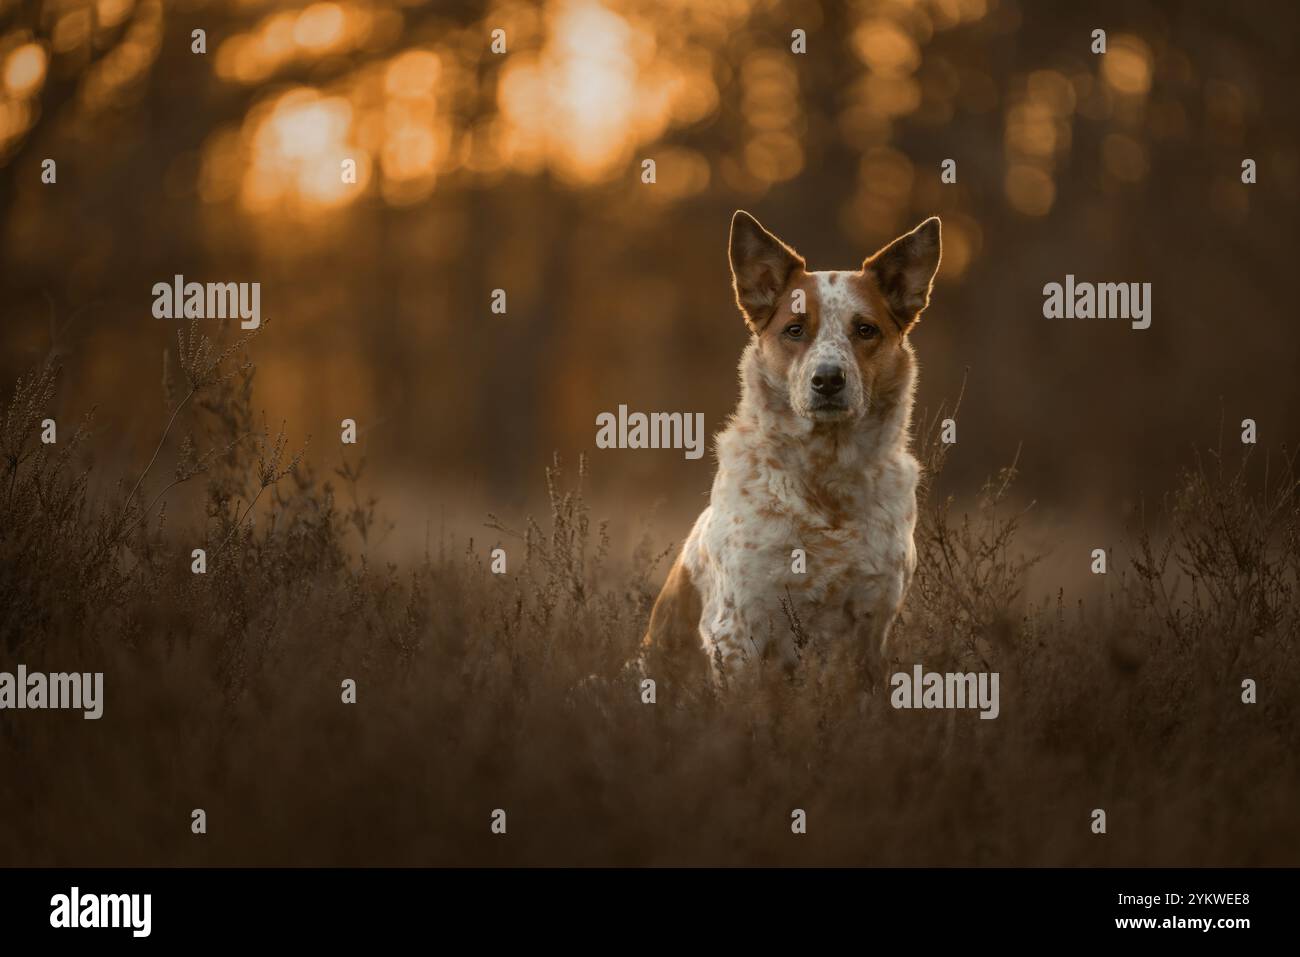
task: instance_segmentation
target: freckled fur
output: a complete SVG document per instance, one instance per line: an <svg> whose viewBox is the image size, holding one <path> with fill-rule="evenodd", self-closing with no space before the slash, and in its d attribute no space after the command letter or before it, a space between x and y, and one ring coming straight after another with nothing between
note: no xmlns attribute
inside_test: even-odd
<svg viewBox="0 0 1300 957"><path fill-rule="evenodd" d="M732 222L732 264L738 302L753 333L739 363L741 394L737 409L715 443L718 466L708 506L698 518L656 604L646 645L684 655L683 645L698 644L706 654L689 656L732 671L769 654L795 665L798 653L780 600L788 596L809 638L857 641L871 676L917 564L913 538L919 465L908 449L916 363L907 335L926 303L939 258L939 224L932 219L866 261L859 271L808 272L799 256L742 212ZM811 381L819 362L842 365L846 373L843 413L818 411ZM805 290L806 315L795 316L790 307L795 289ZM806 550L806 574L791 570L795 547ZM793 321L804 327L802 340L792 342L784 332ZM857 334L863 321L880 330L872 340Z"/></svg>

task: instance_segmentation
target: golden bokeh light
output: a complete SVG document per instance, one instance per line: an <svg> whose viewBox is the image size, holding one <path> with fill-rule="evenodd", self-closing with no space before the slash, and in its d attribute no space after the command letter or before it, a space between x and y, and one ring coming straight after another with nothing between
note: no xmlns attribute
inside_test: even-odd
<svg viewBox="0 0 1300 957"><path fill-rule="evenodd" d="M206 146L200 194L207 202L227 202L237 191L240 207L250 213L282 211L301 219L354 202L376 186L386 204L403 207L428 197L440 173L461 163L469 140L456 152L456 134L451 121L451 91L465 81L457 58L451 51L414 46L341 77L327 91L301 86L279 96L273 104L254 107L232 143L228 137L214 137ZM334 35L325 29L334 20L321 13L308 37L323 41ZM243 166L237 190L232 190L230 165ZM345 178L340 168L346 160L354 165L355 181Z"/></svg>
<svg viewBox="0 0 1300 957"><path fill-rule="evenodd" d="M535 152L566 180L579 182L601 180L629 159L634 126L657 118L637 114L640 67L648 60L647 37L634 49L635 35L626 20L596 3L577 1L562 5L552 17L547 44L539 55L523 57L504 66L498 103L521 153Z"/></svg>
<svg viewBox="0 0 1300 957"><path fill-rule="evenodd" d="M148 75L161 51L163 32L163 8L161 0L142 0L135 9L135 16L130 21L120 42L88 69L80 90L81 102L91 113L99 112L125 101Z"/></svg>
<svg viewBox="0 0 1300 957"><path fill-rule="evenodd" d="M1005 193L1012 208L1025 215L1036 217L1045 216L1051 209L1055 201L1056 193L1055 183L1049 174L1038 166L1025 163L1018 163L1010 166L1007 171L1004 182Z"/></svg>
<svg viewBox="0 0 1300 957"><path fill-rule="evenodd" d="M250 213L336 206L346 202L355 191L363 187L370 165L349 140L353 118L352 105L342 97L321 95L317 90L300 87L287 91L249 116L251 127L248 138L249 163L240 183L239 202ZM349 160L357 164L357 183L346 182L343 164Z"/></svg>
<svg viewBox="0 0 1300 957"><path fill-rule="evenodd" d="M338 3L324 2L313 4L304 9L294 22L292 34L294 42L306 52L323 52L333 49L343 40L348 26L347 17L342 7Z"/></svg>
<svg viewBox="0 0 1300 957"><path fill-rule="evenodd" d="M876 17L865 21L854 30L851 38L854 50L873 72L885 76L909 75L914 72L920 64L921 58L920 50L915 40L899 22L883 17Z"/></svg>
<svg viewBox="0 0 1300 957"><path fill-rule="evenodd" d="M93 17L91 7L81 7L69 11L60 17L56 23L51 36L51 48L57 54L69 53L81 47L90 40L93 26Z"/></svg>
<svg viewBox="0 0 1300 957"><path fill-rule="evenodd" d="M1115 33L1103 58L1065 57L1001 75L952 48L940 34L991 16L986 0L919 0L886 4L857 3L839 20L820 7L806 11L811 45L836 44L852 66L832 104L811 101L809 64L764 24L758 0L674 0L650 7L631 0L489 0L475 19L459 21L395 0L234 0L239 27L213 36L212 70L219 86L247 91L239 115L207 135L194 165L198 197L249 215L280 213L299 223L369 198L391 207L419 203L439 188L485 188L512 174L552 176L566 190L638 183L642 160L655 159L657 189L644 198L662 206L722 188L751 199L807 174L833 149L849 149L860 166L839 218L846 232L865 241L903 227L925 205L959 216L968 196L931 190L923 172L931 162L900 147L909 128L938 130L972 117L989 126L1001 121L1004 200L1023 216L1044 216L1054 208L1080 120L1105 123L1096 160L1109 183L1141 182L1150 172L1149 138L1187 136L1187 106L1152 86L1168 72L1191 84L1179 52L1162 48L1159 65L1148 43L1133 34ZM0 50L0 150L22 139L41 113L37 100L53 64L103 43L114 26L118 41L88 67L77 94L92 111L127 102L159 59L166 8L159 0L92 0L59 8L46 43L13 34ZM1246 109L1240 88L1210 81L1204 88L1208 136L1227 143L1238 138ZM980 250L977 228L970 222L954 228L947 276L963 275ZM721 136L712 151L673 134ZM508 32L507 51L490 48L497 27ZM1016 29L1005 15L996 29Z"/></svg>
<svg viewBox="0 0 1300 957"><path fill-rule="evenodd" d="M859 164L856 192L841 214L841 228L863 246L878 246L899 232L909 212L916 176L915 164L902 152L889 146L876 146L866 152Z"/></svg>
<svg viewBox="0 0 1300 957"><path fill-rule="evenodd" d="M502 63L496 101L502 120L494 138L504 149L512 166L527 173L547 169L571 185L592 185L625 174L638 149L660 138L669 129L698 122L717 110L718 94L712 74L712 59L706 48L644 19L648 15L672 16L668 11L648 11L636 4L605 5L592 0L561 0L547 5L541 47L512 53ZM736 9L708 8L709 24L717 26L717 17L741 18L747 5L731 5ZM685 5L703 13L705 8Z"/></svg>
<svg viewBox="0 0 1300 957"><path fill-rule="evenodd" d="M135 7L135 0L98 0L94 5L96 26L101 30L109 30L117 27L125 20Z"/></svg>
<svg viewBox="0 0 1300 957"><path fill-rule="evenodd" d="M1010 107L1006 123L1006 141L1008 149L1015 153L1034 157L1049 158L1056 153L1058 145L1055 115L1047 104L1038 100L1028 99Z"/></svg>
<svg viewBox="0 0 1300 957"><path fill-rule="evenodd" d="M1110 87L1118 93L1135 96L1144 96L1149 92L1152 80L1153 60L1150 49L1144 41L1134 35L1124 34L1112 37L1106 53L1101 59L1102 76Z"/></svg>
<svg viewBox="0 0 1300 957"><path fill-rule="evenodd" d="M950 29L965 23L980 20L988 14L988 0L929 0L927 7L929 15L936 29Z"/></svg>
<svg viewBox="0 0 1300 957"><path fill-rule="evenodd" d="M249 85L259 83L294 65L327 55L343 53L363 47L376 27L379 15L368 4L323 2L311 4L300 10L284 10L268 14L250 30L232 35L221 43L216 52L216 75L225 81Z"/></svg>
<svg viewBox="0 0 1300 957"><path fill-rule="evenodd" d="M678 202L703 193L708 189L712 176L708 159L698 151L679 148L670 148L657 151L657 189L648 191L650 200L660 204Z"/></svg>
<svg viewBox="0 0 1300 957"><path fill-rule="evenodd" d="M8 148L22 136L30 127L33 117L33 110L27 101L0 99L0 148Z"/></svg>
<svg viewBox="0 0 1300 957"><path fill-rule="evenodd" d="M1074 87L1069 78L1062 73L1052 69L1043 69L1031 72L1027 79L1027 90L1029 98L1046 106L1054 116L1061 117L1069 116L1075 111L1077 103L1077 95Z"/></svg>
<svg viewBox="0 0 1300 957"><path fill-rule="evenodd" d="M805 157L803 142L803 115L799 97L799 77L788 56L773 50L760 50L752 53L741 63L740 78L742 93L740 106L748 131L742 152L744 172L755 187L762 188L791 179L803 169Z"/></svg>
<svg viewBox="0 0 1300 957"><path fill-rule="evenodd" d="M385 92L391 96L402 97L432 97L441 72L441 61L435 52L423 49L413 49L396 56L388 63L385 73Z"/></svg>
<svg viewBox="0 0 1300 957"><path fill-rule="evenodd" d="M5 58L3 69L3 83L5 90L10 97L21 98L30 96L38 90L45 79L48 61L48 56L44 48L39 43L29 42L18 47Z"/></svg>
<svg viewBox="0 0 1300 957"><path fill-rule="evenodd" d="M1040 69L1018 78L1011 93L1004 120L1004 136L1008 165L1004 178L1004 193L1010 206L1025 216L1045 216L1056 203L1057 190L1055 176L1059 164L1071 151L1074 137L1073 122L1080 100L1079 88L1071 78L1058 70ZM1084 77L1084 96L1092 92L1091 77Z"/></svg>

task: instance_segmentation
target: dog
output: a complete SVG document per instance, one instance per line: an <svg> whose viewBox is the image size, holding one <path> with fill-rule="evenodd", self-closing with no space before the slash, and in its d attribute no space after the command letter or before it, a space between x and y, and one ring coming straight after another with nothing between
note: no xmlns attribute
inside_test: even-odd
<svg viewBox="0 0 1300 957"><path fill-rule="evenodd" d="M869 257L858 270L809 272L801 256L744 211L735 212L730 228L729 255L736 302L751 335L739 364L740 399L736 410L714 444L718 465L709 501L687 538L654 605L643 643L643 656L680 675L683 667L701 667L718 683L762 658L778 656L785 667L794 668L808 639L848 639L858 643L853 655L874 676L916 567L914 535L919 464L908 449L917 364L909 337L926 307L941 257L941 222L934 216Z"/></svg>

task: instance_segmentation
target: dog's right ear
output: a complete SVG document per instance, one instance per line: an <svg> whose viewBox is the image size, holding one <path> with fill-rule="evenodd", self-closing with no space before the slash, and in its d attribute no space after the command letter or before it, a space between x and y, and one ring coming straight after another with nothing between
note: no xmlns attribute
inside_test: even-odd
<svg viewBox="0 0 1300 957"><path fill-rule="evenodd" d="M794 270L804 266L802 258L762 226L752 215L738 209L733 216L730 235L729 254L736 300L751 331L759 333L771 317L778 298Z"/></svg>

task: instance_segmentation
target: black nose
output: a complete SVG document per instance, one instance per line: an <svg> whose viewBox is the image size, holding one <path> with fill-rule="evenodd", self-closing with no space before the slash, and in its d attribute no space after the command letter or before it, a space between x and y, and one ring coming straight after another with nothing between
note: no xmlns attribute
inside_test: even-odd
<svg viewBox="0 0 1300 957"><path fill-rule="evenodd" d="M844 388L846 380L842 368L836 365L824 364L816 368L812 381L813 390L822 396L829 396L837 394Z"/></svg>

